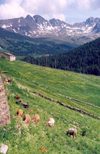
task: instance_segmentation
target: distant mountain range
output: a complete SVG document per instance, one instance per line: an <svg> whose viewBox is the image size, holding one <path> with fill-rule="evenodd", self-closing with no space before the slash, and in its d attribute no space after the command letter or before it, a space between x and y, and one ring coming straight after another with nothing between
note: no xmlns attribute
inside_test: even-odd
<svg viewBox="0 0 100 154"><path fill-rule="evenodd" d="M71 42L77 42L79 45L90 41L99 37L100 37L100 18L92 18L94 17L89 18L85 21L80 23L76 23L72 25L58 19L55 19L47 20L42 17L38 15L32 16L28 15L24 18L25 17L10 19L4 20L0 20L0 27L11 32L19 33L19 34L34 38L47 37L55 38L56 39L65 40Z"/></svg>

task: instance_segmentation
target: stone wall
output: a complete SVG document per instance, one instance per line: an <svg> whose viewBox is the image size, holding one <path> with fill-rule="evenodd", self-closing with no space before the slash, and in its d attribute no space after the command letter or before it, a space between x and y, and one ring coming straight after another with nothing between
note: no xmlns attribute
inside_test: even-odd
<svg viewBox="0 0 100 154"><path fill-rule="evenodd" d="M10 114L9 107L7 99L6 92L4 88L4 87L1 76L0 77L0 126L5 126L9 124L10 124Z"/></svg>

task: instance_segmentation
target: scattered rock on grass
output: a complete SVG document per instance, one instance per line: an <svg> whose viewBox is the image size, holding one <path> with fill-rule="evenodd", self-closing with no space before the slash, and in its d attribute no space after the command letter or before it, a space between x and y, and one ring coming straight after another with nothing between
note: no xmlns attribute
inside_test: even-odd
<svg viewBox="0 0 100 154"><path fill-rule="evenodd" d="M8 147L7 145L3 144L2 144L0 148L0 153L5 154L7 153Z"/></svg>

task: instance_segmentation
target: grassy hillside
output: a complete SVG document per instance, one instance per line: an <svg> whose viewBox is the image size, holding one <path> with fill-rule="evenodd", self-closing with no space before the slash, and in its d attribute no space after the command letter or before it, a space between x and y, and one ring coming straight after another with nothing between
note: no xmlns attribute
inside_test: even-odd
<svg viewBox="0 0 100 154"><path fill-rule="evenodd" d="M70 50L74 48L79 45L72 43L67 42L69 41L64 41L53 39L55 40L48 38L34 38L34 39L29 37L20 35L16 33L10 32L1 28L0 29L0 47L4 48L4 49L9 51L17 56L35 55L46 54L56 54L69 51Z"/></svg>
<svg viewBox="0 0 100 154"><path fill-rule="evenodd" d="M76 102L77 101L67 99L61 95L73 97L81 100L86 101L99 107L100 107L100 93L99 95L100 89L100 77L90 76L69 72L62 71L33 65L25 63L20 61L10 62L4 60L0 60L0 71L9 71L5 74L2 74L3 77L7 76L11 76L13 81L12 84L5 85L7 92L10 107L11 115L11 124L4 129L0 127L0 144L3 143L7 144L9 147L8 154L29 154L27 153L34 154L32 153L39 154L43 153L39 147L45 147L48 154L80 154L84 153L85 154L89 154L93 153L98 154L100 145L100 120L87 116L75 111L71 110L53 102L40 97L32 93L34 91L42 94L45 96L61 101L65 104L69 105L73 107L76 107L89 113L94 114L100 117L100 109L95 107ZM21 119L16 118L16 113L19 108L23 109L24 113L28 113L32 118L35 113L40 115L40 121L37 125L33 123L28 124L24 124ZM16 104L14 97L16 94L20 94L23 101L29 102L31 109L35 111L32 113L21 106ZM67 137L66 132L68 128L77 126L78 134L76 138ZM52 129L45 125L46 121L52 116L55 120L55 125ZM22 132L20 136L18 133L17 124L20 124ZM86 132L85 136L81 136L83 131Z"/></svg>

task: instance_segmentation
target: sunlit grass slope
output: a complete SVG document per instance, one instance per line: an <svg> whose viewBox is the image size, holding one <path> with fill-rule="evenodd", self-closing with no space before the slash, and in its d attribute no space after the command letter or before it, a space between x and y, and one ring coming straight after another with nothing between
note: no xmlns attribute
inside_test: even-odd
<svg viewBox="0 0 100 154"><path fill-rule="evenodd" d="M37 66L25 63L20 61L10 62L4 60L0 60L0 71L9 71L1 76L11 76L13 81L12 84L5 85L7 92L10 107L11 115L11 124L4 129L0 127L0 144L3 143L9 146L8 154L41 154L42 152L40 148L45 146L48 154L83 154L81 153L88 154L94 153L99 154L100 146L100 120L98 120L63 107L56 103L52 102L40 97L33 94L32 91L36 91L44 95L61 101L65 104L75 107L96 115L100 117L100 109L95 108L91 106L81 104L71 100L67 99L60 95L73 97L82 100L86 101L100 107L99 99L100 101L100 77L83 75L84 74L80 74L47 68ZM31 118L36 114L40 114L40 121L37 125L33 123L28 124L24 124L21 119L16 118L16 111L20 108L26 113L30 114ZM14 98L15 94L20 94L22 101L29 102L31 110L34 110L34 113L32 113L21 106L16 104L16 100ZM66 132L68 128L77 126L78 134L76 138L67 137ZM55 125L52 129L45 125L46 121L52 116L55 120ZM22 132L19 136L17 126L20 123ZM86 132L85 136L82 136L82 132L85 130Z"/></svg>

